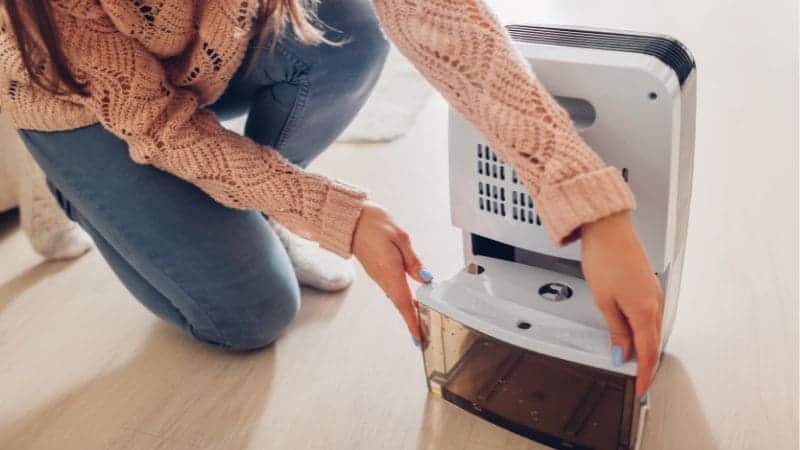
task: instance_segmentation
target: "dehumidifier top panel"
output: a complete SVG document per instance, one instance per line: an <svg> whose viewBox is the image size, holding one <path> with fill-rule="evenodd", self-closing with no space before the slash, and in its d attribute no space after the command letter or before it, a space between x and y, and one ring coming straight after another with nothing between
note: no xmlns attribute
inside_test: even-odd
<svg viewBox="0 0 800 450"><path fill-rule="evenodd" d="M548 26L518 25L510 25L506 28L514 41L541 44L610 50L614 51L633 52L654 56L672 68L682 85L695 67L695 62L687 48L680 42L667 36L648 34L575 28L570 29Z"/></svg>

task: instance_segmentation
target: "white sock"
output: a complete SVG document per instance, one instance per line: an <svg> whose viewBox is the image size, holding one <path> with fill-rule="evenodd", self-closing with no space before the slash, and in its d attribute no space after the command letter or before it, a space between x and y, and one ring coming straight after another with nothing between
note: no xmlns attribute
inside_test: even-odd
<svg viewBox="0 0 800 450"><path fill-rule="evenodd" d="M274 221L269 221L286 249L301 285L309 286L325 291L339 291L351 285L355 275L352 259L346 259L320 247L318 243L300 237Z"/></svg>
<svg viewBox="0 0 800 450"><path fill-rule="evenodd" d="M92 246L91 238L76 224L72 224L73 226L52 230L45 230L40 232L41 236L31 238L35 248L40 254L48 259L71 259L80 256L88 251Z"/></svg>

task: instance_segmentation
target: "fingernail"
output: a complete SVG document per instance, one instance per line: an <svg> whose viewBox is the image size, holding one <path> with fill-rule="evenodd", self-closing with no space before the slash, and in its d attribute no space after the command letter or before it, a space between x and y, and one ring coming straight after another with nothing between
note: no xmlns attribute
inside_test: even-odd
<svg viewBox="0 0 800 450"><path fill-rule="evenodd" d="M623 361L623 354L622 347L620 346L616 346L616 345L612 347L612 363L614 367L619 367L622 365Z"/></svg>
<svg viewBox="0 0 800 450"><path fill-rule="evenodd" d="M425 283L429 283L433 280L433 276L430 271L424 268L421 268L418 273L420 277Z"/></svg>
<svg viewBox="0 0 800 450"><path fill-rule="evenodd" d="M421 347L420 342L416 337L412 335L411 337L414 345L418 348L420 348Z"/></svg>
<svg viewBox="0 0 800 450"><path fill-rule="evenodd" d="M648 391L643 394L643 395L640 399L640 403L645 404L643 403L647 403L649 394L649 391Z"/></svg>

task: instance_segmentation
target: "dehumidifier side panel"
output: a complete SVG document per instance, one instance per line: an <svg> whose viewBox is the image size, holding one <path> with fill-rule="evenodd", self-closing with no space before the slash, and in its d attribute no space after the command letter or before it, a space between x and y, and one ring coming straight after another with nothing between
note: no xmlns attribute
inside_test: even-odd
<svg viewBox="0 0 800 450"><path fill-rule="evenodd" d="M665 346L671 333L677 313L678 301L683 271L690 212L695 139L696 109L696 71L693 71L687 78L683 86L683 97L681 115L681 128L680 141L681 149L679 161L675 216L674 244L672 250L669 281L665 288L665 307L663 321L661 346Z"/></svg>

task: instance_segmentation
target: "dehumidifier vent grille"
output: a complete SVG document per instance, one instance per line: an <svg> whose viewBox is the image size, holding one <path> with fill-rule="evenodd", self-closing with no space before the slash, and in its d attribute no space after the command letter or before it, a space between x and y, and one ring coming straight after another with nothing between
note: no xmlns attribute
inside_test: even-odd
<svg viewBox="0 0 800 450"><path fill-rule="evenodd" d="M525 190L515 171L507 166L489 146L477 144L477 172L479 176L478 189L478 207L482 211L505 218L513 222L538 226L542 225L541 219L536 212L533 199Z"/></svg>
<svg viewBox="0 0 800 450"><path fill-rule="evenodd" d="M502 181L506 181L506 175L508 170L505 164L498 158L497 154L492 151L489 146L478 144L477 147L477 168L479 175L484 175Z"/></svg>

